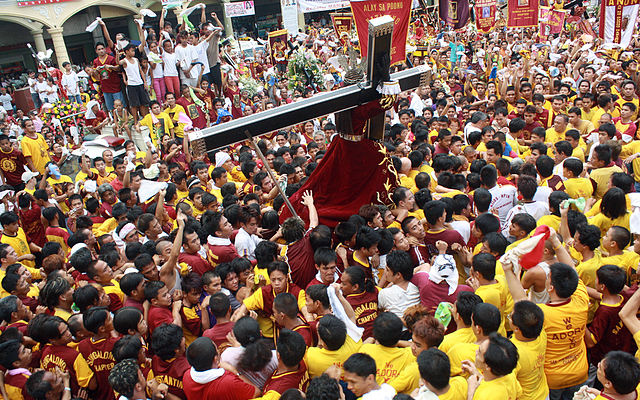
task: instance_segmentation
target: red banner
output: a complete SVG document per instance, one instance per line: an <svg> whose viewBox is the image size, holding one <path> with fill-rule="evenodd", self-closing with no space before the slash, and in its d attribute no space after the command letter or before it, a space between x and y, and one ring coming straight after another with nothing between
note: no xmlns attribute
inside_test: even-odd
<svg viewBox="0 0 640 400"><path fill-rule="evenodd" d="M26 6L41 5L60 2L71 1L69 0L17 0L18 6Z"/></svg>
<svg viewBox="0 0 640 400"><path fill-rule="evenodd" d="M497 0L477 0L475 6L476 24L478 31L482 32L487 33L491 31L495 25L496 20L497 4Z"/></svg>
<svg viewBox="0 0 640 400"><path fill-rule="evenodd" d="M440 19L444 21L449 26L456 30L463 28L467 23L469 19L469 0L439 0L439 13Z"/></svg>
<svg viewBox="0 0 640 400"><path fill-rule="evenodd" d="M268 35L269 53L272 64L278 63L282 63L286 61L287 39L288 35L288 31L285 29L280 29L280 30L269 32Z"/></svg>
<svg viewBox="0 0 640 400"><path fill-rule="evenodd" d="M521 27L538 27L538 16L539 0L508 0L508 17L507 26L508 28Z"/></svg>
<svg viewBox="0 0 640 400"><path fill-rule="evenodd" d="M561 32L563 28L566 15L565 11L553 9L549 7L540 7L539 16L539 31L538 33L541 38L545 38L553 34L557 34Z"/></svg>
<svg viewBox="0 0 640 400"><path fill-rule="evenodd" d="M350 3L358 34L361 55L366 56L367 52L368 38L368 21L381 16L390 15L394 20L394 27L392 35L391 61L391 65L404 62L406 58L406 48L411 9L404 0L355 0Z"/></svg>
<svg viewBox="0 0 640 400"><path fill-rule="evenodd" d="M349 13L332 13L331 16L333 25L336 35L342 44L346 45L349 40L349 36L352 28L352 15Z"/></svg>

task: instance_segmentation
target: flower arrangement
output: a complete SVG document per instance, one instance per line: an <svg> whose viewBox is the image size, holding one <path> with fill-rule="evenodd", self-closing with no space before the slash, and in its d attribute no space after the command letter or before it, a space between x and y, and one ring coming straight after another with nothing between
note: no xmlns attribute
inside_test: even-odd
<svg viewBox="0 0 640 400"><path fill-rule="evenodd" d="M288 61L288 67L287 71L288 85L289 89L300 88L311 88L315 91L320 91L324 90L323 74L320 63L314 55L302 49L298 49L293 52Z"/></svg>
<svg viewBox="0 0 640 400"><path fill-rule="evenodd" d="M84 106L75 102L71 102L70 100L59 100L58 102L51 104L51 107L43 108L42 115L42 121L49 126L54 118L59 120L64 130L75 124L74 118L65 118L83 111L84 111Z"/></svg>

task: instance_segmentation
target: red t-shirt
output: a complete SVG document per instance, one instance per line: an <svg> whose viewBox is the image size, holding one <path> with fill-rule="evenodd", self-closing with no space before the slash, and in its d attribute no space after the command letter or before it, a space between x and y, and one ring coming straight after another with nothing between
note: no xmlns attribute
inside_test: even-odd
<svg viewBox="0 0 640 400"><path fill-rule="evenodd" d="M230 321L231 322L219 323L209 329L205 330L202 336L210 338L216 345L218 347L222 346L227 340L227 335L231 332L233 328L235 323Z"/></svg>
<svg viewBox="0 0 640 400"><path fill-rule="evenodd" d="M254 398L255 388L249 384L244 382L234 374L227 371L221 376L207 383L203 384L196 383L191 376L191 372L189 368L184 375L184 392L189 399L197 399L236 400L246 400Z"/></svg>
<svg viewBox="0 0 640 400"><path fill-rule="evenodd" d="M171 310L165 307L151 306L148 313L148 318L149 338L152 334L153 330L164 323L172 324L174 319Z"/></svg>
<svg viewBox="0 0 640 400"><path fill-rule="evenodd" d="M107 72L106 70L100 72L100 87L103 92L108 93L116 93L121 91L121 80L120 73L115 71L111 71ZM108 54L104 62L101 62L98 56L93 62L93 67L96 68L100 66L107 65L114 66L118 65L117 61L114 56Z"/></svg>
<svg viewBox="0 0 640 400"><path fill-rule="evenodd" d="M311 230L309 230L302 239L287 246L286 257L291 269L291 277L294 284L299 287L306 287L309 282L314 278L317 272L314 260L314 251L309 239Z"/></svg>
<svg viewBox="0 0 640 400"><path fill-rule="evenodd" d="M40 247L44 246L47 241L44 227L41 221L41 208L33 200L30 209L20 209L18 212L21 224L26 235L28 241L34 243Z"/></svg>
<svg viewBox="0 0 640 400"><path fill-rule="evenodd" d="M243 116L242 110L240 102L240 92L239 87L233 90L227 86L224 91L224 96L231 100L232 106L231 112L234 119L239 118Z"/></svg>
<svg viewBox="0 0 640 400"><path fill-rule="evenodd" d="M356 325L364 329L363 338L373 337L373 323L378 315L378 287L372 292L368 292L364 291L360 293L351 294L346 296L347 302L351 305L354 310L356 321Z"/></svg>
<svg viewBox="0 0 640 400"><path fill-rule="evenodd" d="M411 282L418 287L420 295L421 304L431 313L433 314L440 302L448 302L454 304L460 292L465 291L474 292L468 285L458 285L455 291L450 296L448 293L449 287L445 281L443 281L437 284L429 279L429 274L425 272L420 272L413 275Z"/></svg>
<svg viewBox="0 0 640 400"><path fill-rule="evenodd" d="M623 324L618 314L623 306L635 290L630 289L623 292L619 303L614 305L601 303L595 312L593 320L589 326L589 330L593 338L596 343L594 347L590 349L592 363L593 361L596 365L610 351L619 350L634 354L635 348L634 341L630 332Z"/></svg>
<svg viewBox="0 0 640 400"><path fill-rule="evenodd" d="M239 257L235 246L231 243L227 245L216 245L208 244L208 255L209 261L212 266L216 266L221 263L230 262Z"/></svg>
<svg viewBox="0 0 640 400"><path fill-rule="evenodd" d="M7 184L14 186L22 184L22 174L24 171L24 167L27 163L23 153L13 148L8 154L1 150L0 151L0 167L6 180Z"/></svg>
<svg viewBox="0 0 640 400"><path fill-rule="evenodd" d="M270 391L275 391L281 395L288 389L295 388L305 391L309 382L309 378L306 365L304 361L300 362L298 370L293 372L278 373L277 371L266 381L263 393L267 393Z"/></svg>
<svg viewBox="0 0 640 400"><path fill-rule="evenodd" d="M157 382L167 384L169 388L168 392L173 395L185 400L187 399L184 391L183 378L185 374L191 367L185 356L181 356L170 361L161 360L158 356L153 356L152 361L152 370L154 373L154 378Z"/></svg>
<svg viewBox="0 0 640 400"><path fill-rule="evenodd" d="M82 355L77 351L67 346L46 344L42 350L42 354L40 362L40 367L46 371L55 372L56 367L60 368L63 372L68 371L70 375L71 393L76 396L80 388L78 381L78 377L76 372L75 365L77 359L81 357L81 363L86 363L86 361Z"/></svg>
<svg viewBox="0 0 640 400"><path fill-rule="evenodd" d="M95 391L92 391L91 398L98 400L112 400L116 398L108 380L109 374L115 364L115 360L112 353L113 348L115 343L119 338L108 337L110 338L95 341L91 338L84 339L79 344L77 348L87 361L96 378L98 385Z"/></svg>
<svg viewBox="0 0 640 400"><path fill-rule="evenodd" d="M192 271L197 273L202 276L206 271L214 270L210 263L206 260L202 259L202 257L198 254L188 254L183 252L179 254L178 263L185 263L192 267Z"/></svg>
<svg viewBox="0 0 640 400"><path fill-rule="evenodd" d="M192 120L193 126L199 129L204 129L206 126L206 118L203 110L199 107L190 99L181 96L177 100L176 98L176 103L180 105L186 110L187 116Z"/></svg>
<svg viewBox="0 0 640 400"><path fill-rule="evenodd" d="M128 297L127 297L123 305L123 307L133 307L144 313L144 311L143 304L135 300Z"/></svg>

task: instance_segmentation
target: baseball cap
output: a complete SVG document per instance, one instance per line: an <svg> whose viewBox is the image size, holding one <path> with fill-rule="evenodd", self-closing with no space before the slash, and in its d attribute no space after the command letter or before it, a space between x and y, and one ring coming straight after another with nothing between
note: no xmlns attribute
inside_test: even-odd
<svg viewBox="0 0 640 400"><path fill-rule="evenodd" d="M22 175L21 177L23 182L26 183L32 179L33 178L38 176L39 174L36 172L29 171L25 171Z"/></svg>

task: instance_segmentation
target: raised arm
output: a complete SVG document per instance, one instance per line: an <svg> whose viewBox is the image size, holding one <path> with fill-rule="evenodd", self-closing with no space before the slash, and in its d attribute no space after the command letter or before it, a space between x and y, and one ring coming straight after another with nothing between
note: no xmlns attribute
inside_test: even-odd
<svg viewBox="0 0 640 400"><path fill-rule="evenodd" d="M318 226L319 222L317 211L314 204L313 195L312 191L308 190L302 196L302 202L309 210L309 230Z"/></svg>
<svg viewBox="0 0 640 400"><path fill-rule="evenodd" d="M505 276L508 286L510 292L514 301L515 302L528 299L527 298L526 294L521 282L515 274L513 270L513 266L511 263L503 262L502 266L505 273Z"/></svg>
<svg viewBox="0 0 640 400"><path fill-rule="evenodd" d="M186 216L180 211L178 211L177 219L178 225L178 230L172 246L170 255L167 261L162 267L160 271L160 277L173 277L176 272L177 261L179 256L182 245L183 238L183 234L186 221Z"/></svg>
<svg viewBox="0 0 640 400"><path fill-rule="evenodd" d="M99 22L100 25L108 47L115 51L114 43L110 36L108 29L105 24L103 20L100 19Z"/></svg>

